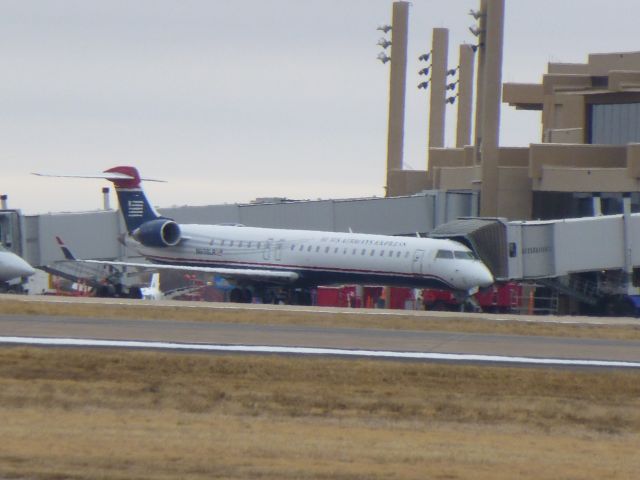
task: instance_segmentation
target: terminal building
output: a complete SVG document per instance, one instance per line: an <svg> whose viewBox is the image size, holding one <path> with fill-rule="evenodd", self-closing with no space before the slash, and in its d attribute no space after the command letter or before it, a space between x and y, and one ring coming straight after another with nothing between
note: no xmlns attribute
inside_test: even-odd
<svg viewBox="0 0 640 480"><path fill-rule="evenodd" d="M501 282L516 281L559 295L561 312L602 313L595 303L606 297L635 299L635 283L640 267L640 52L590 54L583 64L550 63L539 84L501 83L504 0L481 0L478 15L478 44L459 46L456 148L444 148L444 106L447 101L448 30L434 28L431 55L428 161L424 170L403 170L404 96L406 69L408 2L394 2L392 14L389 110L386 198L301 201L270 199L243 205L190 206L159 209L162 214L186 223L239 223L252 226L407 235L451 236L473 246ZM0 240L36 267L63 259L54 237L61 236L80 258L123 259L132 257L117 240L125 230L119 214L106 205L103 211L26 216L8 208L5 197L0 214ZM539 111L543 134L540 142L516 148L499 146L500 110L502 102L519 110Z"/></svg>

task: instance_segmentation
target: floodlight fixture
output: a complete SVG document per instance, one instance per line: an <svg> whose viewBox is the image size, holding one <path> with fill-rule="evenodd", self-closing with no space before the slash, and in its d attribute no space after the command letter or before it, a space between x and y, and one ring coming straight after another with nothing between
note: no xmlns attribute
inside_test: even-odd
<svg viewBox="0 0 640 480"><path fill-rule="evenodd" d="M380 52L377 56L376 58L382 62L384 64L391 60L391 56L390 58L385 52Z"/></svg>
<svg viewBox="0 0 640 480"><path fill-rule="evenodd" d="M387 24L383 25L381 25L377 27L377 30L382 31L386 34L387 33L392 30L392 26Z"/></svg>
<svg viewBox="0 0 640 480"><path fill-rule="evenodd" d="M482 32L483 34L483 30L482 30L477 26L471 26L470 25L469 30L474 36L479 37Z"/></svg>
<svg viewBox="0 0 640 480"><path fill-rule="evenodd" d="M459 68L459 66L452 69L447 70L446 75L449 76L455 75Z"/></svg>
<svg viewBox="0 0 640 480"><path fill-rule="evenodd" d="M420 89L427 89L429 84L429 81L425 81L418 84L417 88Z"/></svg>
<svg viewBox="0 0 640 480"><path fill-rule="evenodd" d="M430 66L428 66L418 71L418 74L421 75L429 75L430 70Z"/></svg>
<svg viewBox="0 0 640 480"><path fill-rule="evenodd" d="M430 57L431 53L429 51L428 53L424 53L419 56L418 59L420 61L428 61Z"/></svg>
<svg viewBox="0 0 640 480"><path fill-rule="evenodd" d="M454 104L456 100L456 96L451 96L453 97L449 97L444 101L449 104Z"/></svg>
<svg viewBox="0 0 640 480"><path fill-rule="evenodd" d="M476 10L470 9L468 13L476 20L486 15L485 13L479 10Z"/></svg>
<svg viewBox="0 0 640 480"><path fill-rule="evenodd" d="M378 45L385 49L392 45L392 42L387 39L383 37L382 37L378 40L377 45Z"/></svg>
<svg viewBox="0 0 640 480"><path fill-rule="evenodd" d="M455 90L458 83L458 81L454 82L453 82L446 85L446 90Z"/></svg>

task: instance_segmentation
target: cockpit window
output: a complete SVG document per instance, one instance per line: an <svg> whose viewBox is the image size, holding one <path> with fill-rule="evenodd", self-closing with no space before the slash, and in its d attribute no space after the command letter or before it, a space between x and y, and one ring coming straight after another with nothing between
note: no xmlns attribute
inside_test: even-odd
<svg viewBox="0 0 640 480"><path fill-rule="evenodd" d="M454 256L452 251L444 250L438 250L436 256L436 258L445 259L452 259L455 257Z"/></svg>
<svg viewBox="0 0 640 480"><path fill-rule="evenodd" d="M477 258L473 252L469 251L454 251L454 255L456 259L459 259L474 260Z"/></svg>

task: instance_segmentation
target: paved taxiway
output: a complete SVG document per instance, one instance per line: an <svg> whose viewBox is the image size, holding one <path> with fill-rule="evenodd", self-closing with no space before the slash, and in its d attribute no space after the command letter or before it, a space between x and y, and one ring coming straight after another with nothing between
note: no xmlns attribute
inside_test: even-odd
<svg viewBox="0 0 640 480"><path fill-rule="evenodd" d="M156 342L175 344L262 347L266 346L297 347L354 351L417 352L433 354L458 355L482 355L493 357L619 362L627 362L634 367L640 366L640 341L566 338L491 334L385 330L381 329L231 324L161 320L129 320L102 318L86 318L67 316L23 315L0 315L0 337L43 338L53 338Z"/></svg>

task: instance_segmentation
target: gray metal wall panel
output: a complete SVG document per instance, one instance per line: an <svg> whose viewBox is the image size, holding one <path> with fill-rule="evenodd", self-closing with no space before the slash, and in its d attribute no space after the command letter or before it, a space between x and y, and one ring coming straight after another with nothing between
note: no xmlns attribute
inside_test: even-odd
<svg viewBox="0 0 640 480"><path fill-rule="evenodd" d="M101 212L93 212L66 214L49 214L39 216L38 227L39 265L47 264L64 258L55 238L56 236L60 236L78 258L97 259L109 259L118 258L122 252L118 241L119 229L119 212L113 211L103 211Z"/></svg>
<svg viewBox="0 0 640 480"><path fill-rule="evenodd" d="M395 235L402 234L413 234L417 232L427 232L432 229L434 216L433 203L429 197L423 196L407 197L383 198L352 201L344 201L336 202L335 209L335 227L336 231L348 232L350 228L356 233L371 233Z"/></svg>
<svg viewBox="0 0 640 480"><path fill-rule="evenodd" d="M162 215L173 219L179 223L199 223L208 224L231 223L240 223L240 209L238 205L214 205L210 206L186 206L166 208L161 208L157 211Z"/></svg>
<svg viewBox="0 0 640 480"><path fill-rule="evenodd" d="M389 234L409 234L429 231L435 226L434 201L434 194L420 195L409 197L356 199L352 200L329 200L264 204L226 205L218 206L161 208L159 212L182 223L241 223L249 226L331 231L349 231L349 227L355 232ZM444 221L471 215L471 195L454 192L440 195L447 202Z"/></svg>
<svg viewBox="0 0 640 480"><path fill-rule="evenodd" d="M446 217L443 223L452 221L461 217L472 216L474 210L472 206L472 202L474 198L471 193L451 192L446 192Z"/></svg>
<svg viewBox="0 0 640 480"><path fill-rule="evenodd" d="M632 265L637 268L640 267L640 214L632 214L630 222L631 226L631 257Z"/></svg>
<svg viewBox="0 0 640 480"><path fill-rule="evenodd" d="M640 103L627 103L625 104L599 104L591 106L591 143L596 144L604 144L623 145L629 143L633 143L640 142Z"/></svg>
<svg viewBox="0 0 640 480"><path fill-rule="evenodd" d="M523 225L522 236L522 248L521 252L522 256L523 278L553 277L557 275L554 266L553 223L537 223Z"/></svg>
<svg viewBox="0 0 640 480"><path fill-rule="evenodd" d="M325 201L301 202L267 204L245 205L240 206L240 222L248 226L298 229L311 230L333 231L334 227L333 213L334 201L327 200Z"/></svg>
<svg viewBox="0 0 640 480"><path fill-rule="evenodd" d="M604 270L622 268L624 264L624 244L622 215L614 215L568 220L556 223L555 236L555 247L558 254L556 261L557 275L564 275L571 272Z"/></svg>
<svg viewBox="0 0 640 480"><path fill-rule="evenodd" d="M524 277L524 270L522 250L522 239L523 225L519 222L510 222L507 227L507 237L508 247L510 251L508 258L508 272L507 279L520 279Z"/></svg>
<svg viewBox="0 0 640 480"><path fill-rule="evenodd" d="M40 253L39 222L40 218L39 216L29 216L24 217L23 226L24 230L23 234L25 243L24 259L32 265L42 265L45 263L41 262Z"/></svg>

